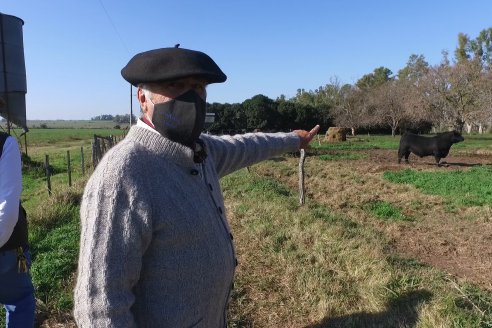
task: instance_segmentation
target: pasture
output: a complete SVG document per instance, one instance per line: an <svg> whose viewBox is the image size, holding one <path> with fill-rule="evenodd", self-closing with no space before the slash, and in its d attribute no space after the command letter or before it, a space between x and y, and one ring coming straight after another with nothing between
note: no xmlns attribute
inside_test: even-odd
<svg viewBox="0 0 492 328"><path fill-rule="evenodd" d="M360 135L340 144L328 144L315 138L305 162L306 182L306 205L298 205L297 177L298 159L296 154L287 154L236 172L221 180L239 262L229 314L231 327L492 327L492 135L465 136L465 141L452 147L445 167L435 167L433 157L419 159L411 155L409 164L397 164L398 137ZM27 136L33 162L41 161L46 150L61 159L53 164L60 169L58 187L50 198L46 192L42 173L31 168L24 171L24 191L22 197L28 212L33 260L32 272L38 301L38 320L41 327L74 327L71 317L72 296L78 252L79 223L78 219L79 201L90 170L84 175L78 174L72 187L66 187L61 168L64 164L62 158L67 149L90 145L91 133L82 129L32 129ZM120 130L104 130L108 134L124 133Z"/></svg>

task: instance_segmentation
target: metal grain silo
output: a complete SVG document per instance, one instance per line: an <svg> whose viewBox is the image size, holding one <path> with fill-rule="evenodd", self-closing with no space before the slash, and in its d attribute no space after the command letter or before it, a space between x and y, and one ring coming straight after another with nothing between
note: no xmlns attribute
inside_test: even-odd
<svg viewBox="0 0 492 328"><path fill-rule="evenodd" d="M26 120L26 106L25 95L27 91L25 62L24 58L23 39L23 27L24 21L17 17L0 13L0 96L2 101L0 101L0 115L6 119L9 123L13 123L27 131Z"/></svg>

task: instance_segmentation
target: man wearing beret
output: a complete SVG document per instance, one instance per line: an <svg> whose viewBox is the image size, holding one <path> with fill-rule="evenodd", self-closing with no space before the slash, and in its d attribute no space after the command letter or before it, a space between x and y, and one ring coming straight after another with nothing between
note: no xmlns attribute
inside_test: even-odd
<svg viewBox="0 0 492 328"><path fill-rule="evenodd" d="M279 154L307 147L320 126L310 131L297 130L290 133L260 133L230 136L214 136L202 134L206 110L206 84L225 82L226 76L209 56L201 52L174 47L152 50L135 55L122 70L122 77L138 88L137 95L142 111L141 119L131 128L126 137L106 154L87 183L81 205L81 237L77 284L75 290L74 316L79 327L227 327L227 305L231 291L236 261L232 237L226 216L219 178L232 172Z"/></svg>

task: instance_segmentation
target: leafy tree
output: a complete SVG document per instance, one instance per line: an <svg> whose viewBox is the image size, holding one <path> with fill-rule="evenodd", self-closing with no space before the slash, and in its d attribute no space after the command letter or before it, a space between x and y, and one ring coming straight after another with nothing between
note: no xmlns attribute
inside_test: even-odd
<svg viewBox="0 0 492 328"><path fill-rule="evenodd" d="M246 120L245 116L244 111L241 104L237 103L233 104L224 104L214 103L208 106L208 112L215 112L215 120L213 124L210 128L211 131L216 132L224 133L224 131L232 132L232 130L237 131L241 130L246 129Z"/></svg>
<svg viewBox="0 0 492 328"><path fill-rule="evenodd" d="M102 114L104 115L95 116L97 117L92 117L91 120L100 121L112 121L114 119L113 115L109 114Z"/></svg>
<svg viewBox="0 0 492 328"><path fill-rule="evenodd" d="M298 89L296 95L291 99L290 100L294 102L298 103L302 105L308 105L315 106L317 97L316 92L311 90L307 91L304 89Z"/></svg>
<svg viewBox="0 0 492 328"><path fill-rule="evenodd" d="M299 103L303 105L309 105L315 107L333 108L339 101L340 83L338 79L335 77L330 79L330 83L313 90L306 91L305 89L298 89L296 96L289 100Z"/></svg>
<svg viewBox="0 0 492 328"><path fill-rule="evenodd" d="M284 129L288 130L292 129L296 129L297 119L297 114L300 110L301 104L293 101L277 101L278 105L277 104L277 109L279 114L280 120L280 126Z"/></svg>
<svg viewBox="0 0 492 328"><path fill-rule="evenodd" d="M112 120L113 122L120 123L130 123L130 114L126 114L124 115L115 115ZM137 119L136 119L135 115L132 115L132 122L136 122Z"/></svg>
<svg viewBox="0 0 492 328"><path fill-rule="evenodd" d="M492 65L492 27L487 29L482 30L479 34L474 40L467 35L461 32L458 36L458 45L455 51L455 58L458 63L462 63L466 61L476 60L480 62L483 67L487 69L490 69Z"/></svg>
<svg viewBox="0 0 492 328"><path fill-rule="evenodd" d="M255 96L250 99L244 101L242 105L244 109L247 122L247 128L251 130L256 129L271 129L277 127L274 121L276 117L276 105L275 101L265 96L260 94Z"/></svg>
<svg viewBox="0 0 492 328"><path fill-rule="evenodd" d="M459 33L458 38L458 46L455 51L455 57L457 61L458 62L462 62L467 61L471 58L469 53L471 49L470 48L470 43L471 41L467 34L461 33Z"/></svg>
<svg viewBox="0 0 492 328"><path fill-rule="evenodd" d="M361 90L365 90L380 86L386 82L392 80L391 74L393 74L391 70L387 68L383 67L379 67L374 70L373 73L366 74L360 79L356 82L356 86Z"/></svg>
<svg viewBox="0 0 492 328"><path fill-rule="evenodd" d="M399 70L397 75L399 80L408 80L418 85L418 81L422 79L428 73L429 69L429 65L424 56L420 55L412 54L409 58L407 64L403 69Z"/></svg>

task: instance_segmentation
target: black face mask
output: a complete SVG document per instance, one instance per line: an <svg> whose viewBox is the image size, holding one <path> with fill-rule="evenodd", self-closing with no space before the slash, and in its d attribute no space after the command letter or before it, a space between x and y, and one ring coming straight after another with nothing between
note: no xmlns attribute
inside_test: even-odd
<svg viewBox="0 0 492 328"><path fill-rule="evenodd" d="M193 149L204 127L206 108L206 103L195 91L191 90L172 100L164 103L154 104L154 111L152 117L152 122L156 130L165 137L173 141L189 147Z"/></svg>

